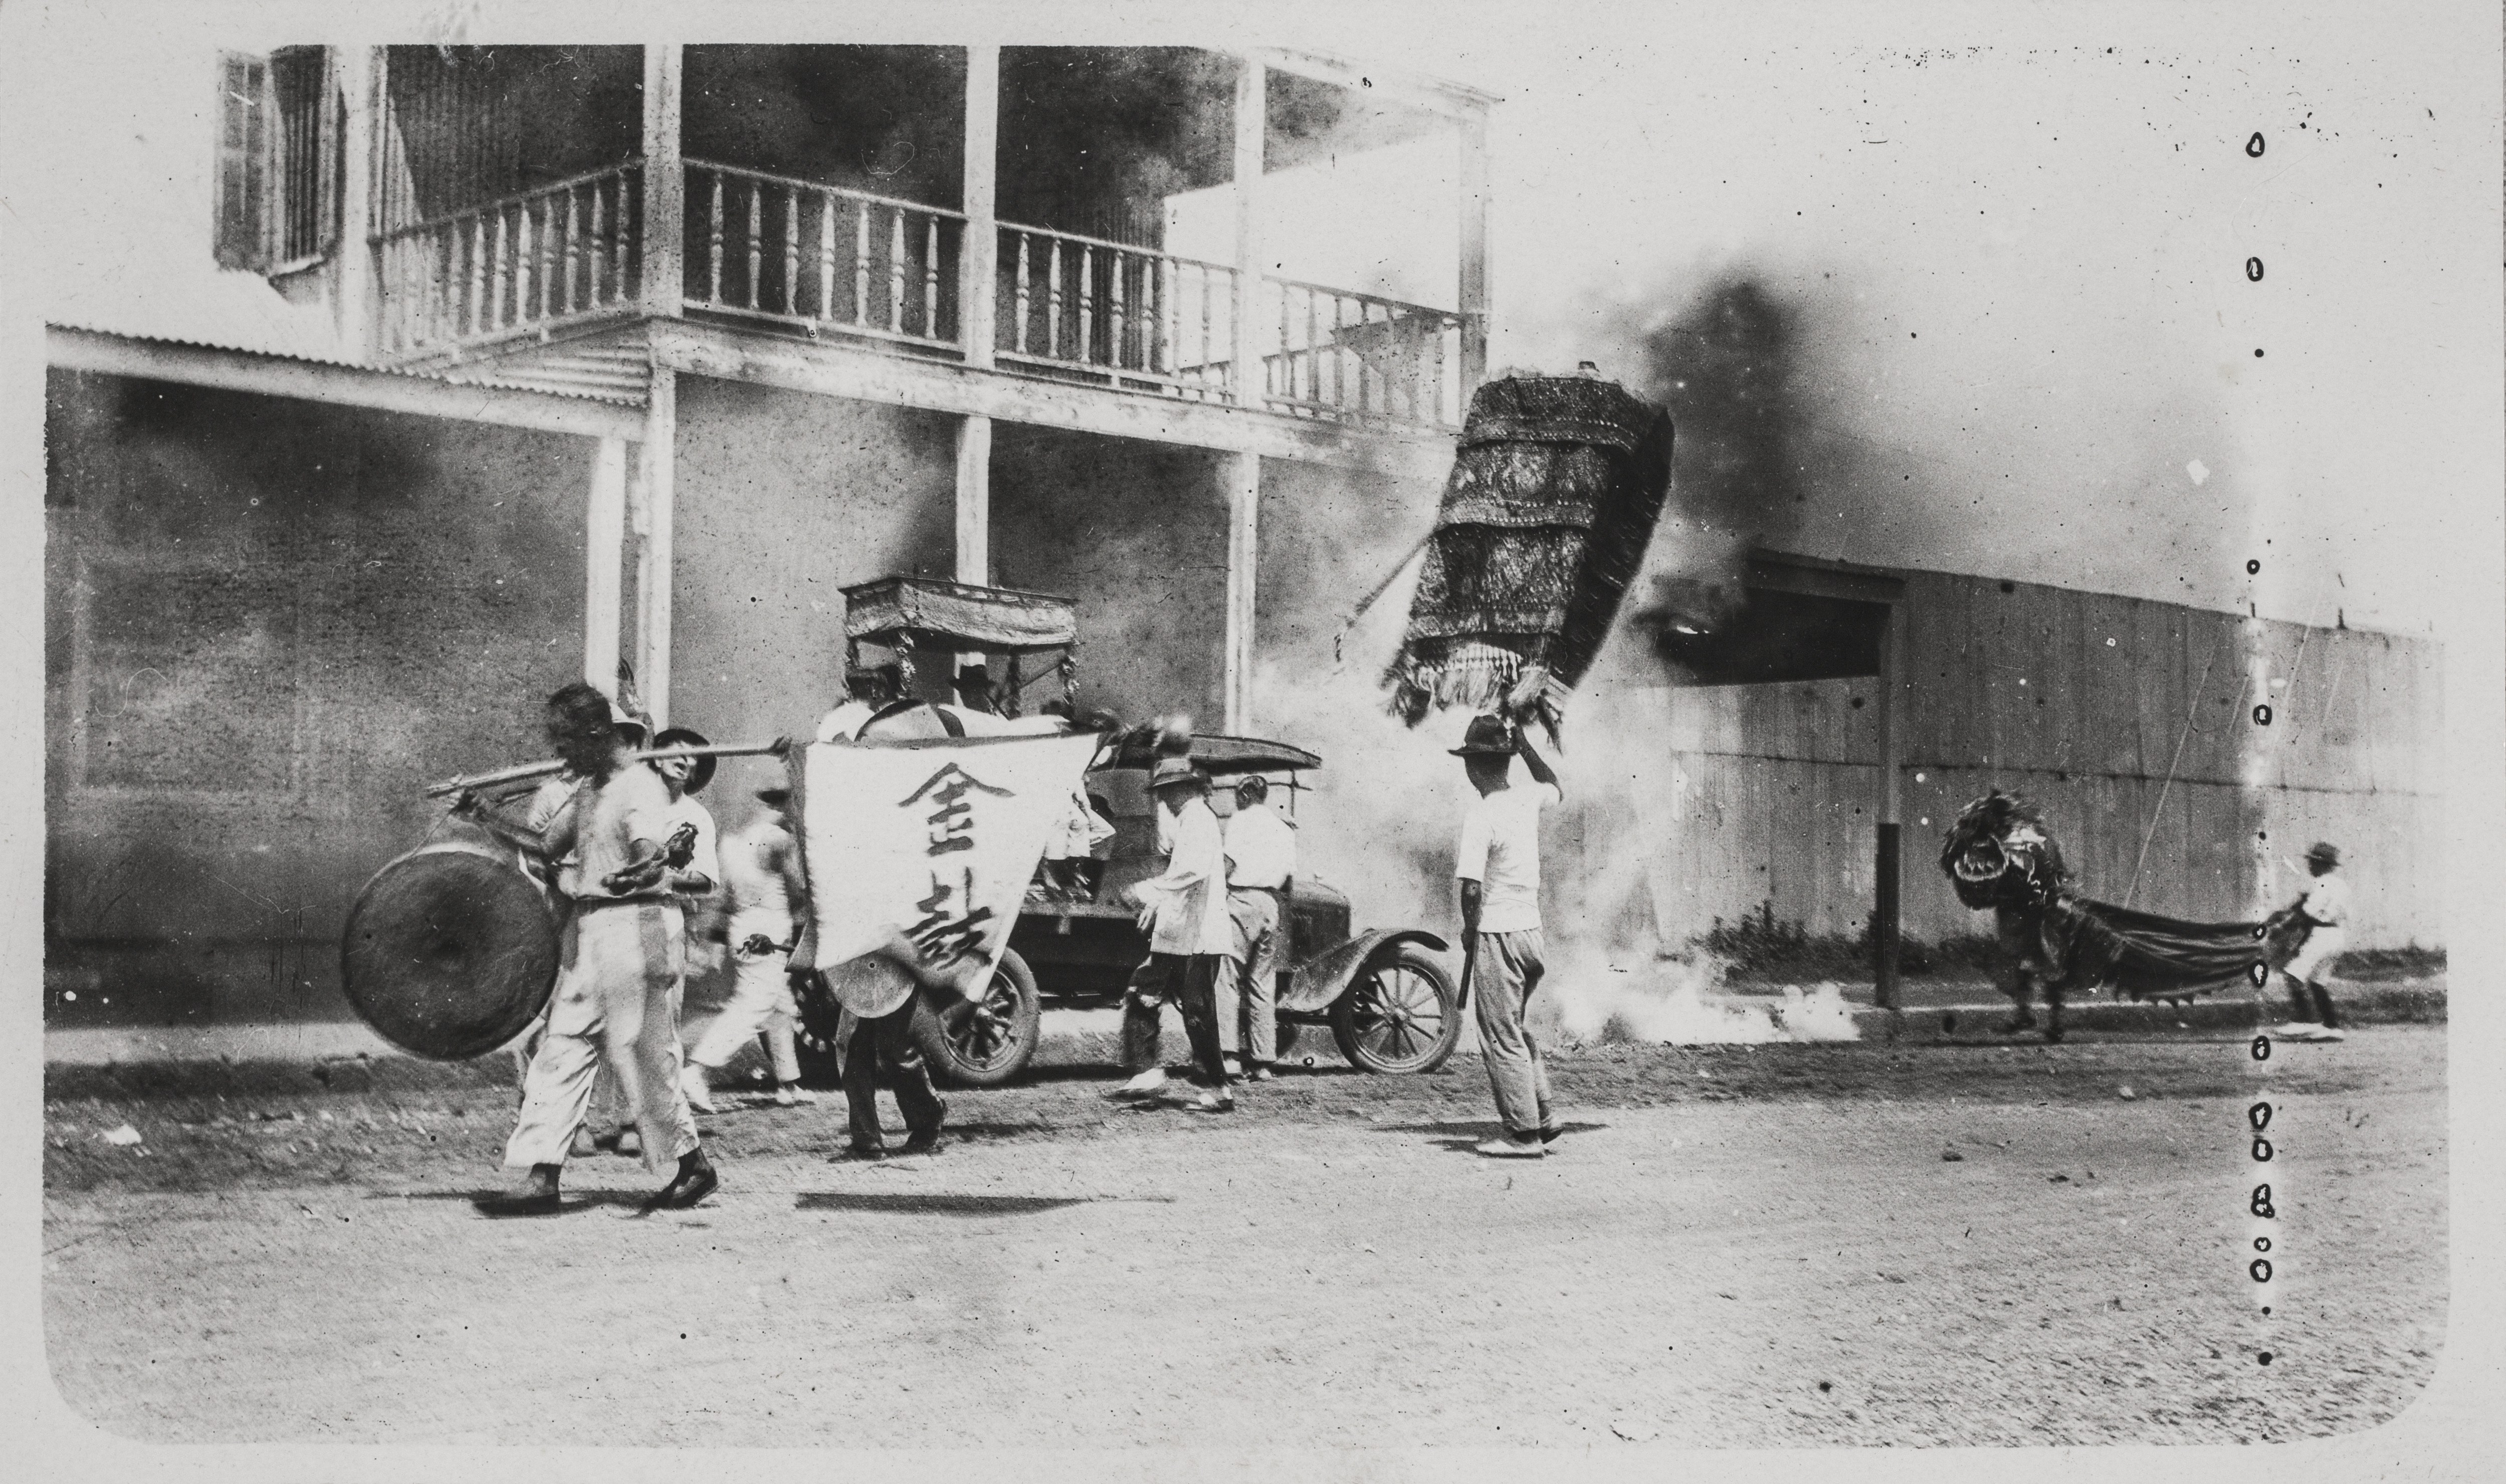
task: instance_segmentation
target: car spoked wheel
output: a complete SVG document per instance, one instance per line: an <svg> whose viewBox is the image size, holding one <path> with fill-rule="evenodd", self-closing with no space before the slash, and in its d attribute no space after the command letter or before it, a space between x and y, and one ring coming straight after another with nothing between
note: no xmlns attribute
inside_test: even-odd
<svg viewBox="0 0 2506 1484"><path fill-rule="evenodd" d="M830 1088L841 1084L842 1048L839 1039L842 1010L822 979L811 976L807 990L795 989L799 1012L793 1027L795 1055L805 1085Z"/></svg>
<svg viewBox="0 0 2506 1484"><path fill-rule="evenodd" d="M1016 1018L1019 1002L1016 987L1005 975L994 974L984 998L965 1012L948 1017L947 1032L950 1048L961 1063L972 1068L987 1068L1016 1053L1020 1038Z"/></svg>
<svg viewBox="0 0 2506 1484"><path fill-rule="evenodd" d="M1331 1006L1332 1028L1343 1057L1354 1066L1374 1073L1412 1074L1433 1071L1450 1055L1460 1036L1460 1016L1455 986L1440 961L1417 945L1407 943L1372 963Z"/></svg>
<svg viewBox="0 0 2506 1484"><path fill-rule="evenodd" d="M926 1001L920 1002L913 1017L913 1035L936 1075L946 1081L966 1086L993 1086L1005 1082L1023 1069L1035 1052L1040 1023L1041 1000L1031 972L1020 955L1006 950L984 993L970 1007L956 1007L944 1013L934 1011Z"/></svg>

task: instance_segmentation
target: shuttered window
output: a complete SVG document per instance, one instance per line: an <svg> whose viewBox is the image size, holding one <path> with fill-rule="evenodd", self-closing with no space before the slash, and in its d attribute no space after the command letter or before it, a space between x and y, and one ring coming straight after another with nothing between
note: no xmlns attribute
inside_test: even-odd
<svg viewBox="0 0 2506 1484"><path fill-rule="evenodd" d="M267 220L268 143L268 59L235 53L221 55L215 218L215 257L219 267L262 271L269 265Z"/></svg>
<svg viewBox="0 0 2506 1484"><path fill-rule="evenodd" d="M215 252L220 266L266 273L290 272L323 260L336 246L340 229L341 101L327 48L300 47L279 50L265 57L227 53L221 59Z"/></svg>

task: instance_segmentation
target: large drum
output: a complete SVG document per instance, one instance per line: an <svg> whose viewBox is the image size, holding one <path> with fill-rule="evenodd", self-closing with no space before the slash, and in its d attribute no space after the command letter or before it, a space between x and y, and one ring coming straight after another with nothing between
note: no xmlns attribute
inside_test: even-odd
<svg viewBox="0 0 2506 1484"><path fill-rule="evenodd" d="M342 978L347 999L360 1016L384 1039L419 1057L450 1061L483 1055L519 1035L545 1007L555 985L559 956L558 917L541 887L522 871L510 850L464 840L445 840L424 846L386 865L365 885L349 914L342 943Z"/></svg>

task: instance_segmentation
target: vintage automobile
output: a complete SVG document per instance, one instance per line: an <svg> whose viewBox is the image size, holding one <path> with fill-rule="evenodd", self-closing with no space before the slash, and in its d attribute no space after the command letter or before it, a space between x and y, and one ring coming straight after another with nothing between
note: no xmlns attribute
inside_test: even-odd
<svg viewBox="0 0 2506 1484"><path fill-rule="evenodd" d="M919 1007L913 1033L938 1078L959 1085L995 1086L1018 1077L1035 1053L1043 1009L1111 1006L1148 951L1129 888L1164 869L1148 787L1153 737L1136 731L1108 738L1082 785L1090 803L1115 830L1096 859L1060 875L1041 868L991 980L972 1007L944 1015ZM1372 929L1351 935L1348 899L1309 874L1300 874L1288 896L1276 1011L1283 1056L1302 1027L1330 1026L1343 1059L1369 1072L1420 1074L1449 1058L1462 1028L1458 989L1442 957L1449 944L1422 929ZM848 593L847 640L857 664L862 644L883 647L907 659L931 653L1010 656L1014 678L1021 655L1060 648L1065 693L1074 627L1066 604L1044 595L892 578ZM1232 812L1232 786L1247 776L1263 776L1293 818L1302 774L1323 765L1318 755L1280 742L1200 733L1191 738L1191 760L1216 786L1213 806ZM839 1013L824 996L805 998L798 1042L806 1074L831 1080L838 1073ZM1013 709L1020 688L1015 678L1005 689ZM947 706L926 708L947 722Z"/></svg>

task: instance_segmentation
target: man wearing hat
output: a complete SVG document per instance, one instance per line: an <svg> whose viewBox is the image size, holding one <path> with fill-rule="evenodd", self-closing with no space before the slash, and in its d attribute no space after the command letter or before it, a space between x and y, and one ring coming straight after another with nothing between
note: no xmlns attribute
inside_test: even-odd
<svg viewBox="0 0 2506 1484"><path fill-rule="evenodd" d="M2340 853L2331 843L2317 842L2307 851L2307 866L2313 879L2290 908L2308 925L2309 933L2283 971L2294 1012L2292 1021L2272 1033L2277 1039L2327 1042L2345 1040L2325 983L2332 966L2345 946L2345 923L2349 907L2347 882L2339 874Z"/></svg>
<svg viewBox="0 0 2506 1484"><path fill-rule="evenodd" d="M1167 1000L1179 1003L1199 1079L1207 1085L1197 1102L1206 1112L1233 1110L1217 1018L1217 980L1235 938L1226 889L1228 867L1221 826L1207 802L1209 783L1185 757L1167 756L1157 760L1149 782L1170 855L1164 873L1133 888L1143 905L1140 924L1150 937L1151 953L1127 989L1124 1016L1124 1066L1134 1075L1120 1093L1141 1097L1158 1091L1166 1079L1160 1060L1161 1008Z"/></svg>
<svg viewBox="0 0 2506 1484"><path fill-rule="evenodd" d="M1218 995L1220 1028L1225 1050L1241 1053L1245 1077L1255 1080L1271 1080L1276 1056L1275 998L1281 909L1295 873L1296 830L1268 806L1269 783L1254 773L1236 784L1235 811L1224 824L1230 912L1235 934L1222 972Z"/></svg>
<svg viewBox="0 0 2506 1484"><path fill-rule="evenodd" d="M789 819L790 789L778 786L757 791L763 807L722 842L720 857L731 911L726 935L734 961L734 986L731 996L690 1052L685 1078L691 1107L712 1112L708 1078L763 1029L777 1088L773 1101L780 1107L816 1102L814 1095L802 1088L794 1040L799 1011L787 975L797 908L806 902L806 882Z"/></svg>
<svg viewBox="0 0 2506 1484"><path fill-rule="evenodd" d="M1459 888L1464 955L1483 1059L1503 1126L1501 1135L1476 1147L1476 1152L1488 1157L1540 1157L1559 1131L1539 1048L1524 1023L1524 1007L1544 972L1538 832L1541 807L1561 798L1557 775L1524 729L1505 714L1473 717L1461 746L1454 749L1478 796L1464 819L1454 869ZM1510 712L1518 695L1536 701L1547 677L1535 665L1507 698ZM1519 753L1531 776L1527 786L1510 778L1512 760Z"/></svg>
<svg viewBox="0 0 2506 1484"><path fill-rule="evenodd" d="M968 710L995 715L1000 714L1000 707L989 672L984 665L964 664L957 670L953 686L960 705Z"/></svg>
<svg viewBox="0 0 2506 1484"><path fill-rule="evenodd" d="M674 1159L677 1169L652 1204L674 1209L695 1206L719 1184L681 1089L676 1015L684 970L684 917L675 896L695 887L693 837L682 833L668 787L658 770L633 763L629 734L616 723L604 698L597 710L576 696L557 740L561 757L585 780L542 835L545 855L573 862L561 874L575 906L563 929L560 965L546 1035L525 1073L523 1108L504 1155L507 1166L529 1169L528 1183L509 1204L518 1209L555 1210L562 1166L592 1097L595 1066L606 1062L635 1114L648 1170Z"/></svg>

